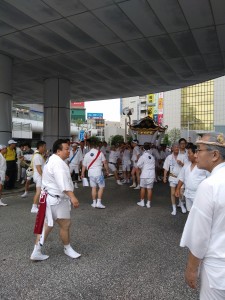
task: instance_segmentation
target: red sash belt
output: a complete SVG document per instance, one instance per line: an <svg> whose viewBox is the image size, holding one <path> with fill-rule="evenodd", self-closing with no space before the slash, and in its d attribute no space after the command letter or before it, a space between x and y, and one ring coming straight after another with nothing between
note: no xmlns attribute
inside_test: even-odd
<svg viewBox="0 0 225 300"><path fill-rule="evenodd" d="M45 216L46 210L46 204L47 192L42 192L40 196L39 203L39 209L36 218L34 229L34 234L41 234L42 232L43 227L44 223Z"/></svg>

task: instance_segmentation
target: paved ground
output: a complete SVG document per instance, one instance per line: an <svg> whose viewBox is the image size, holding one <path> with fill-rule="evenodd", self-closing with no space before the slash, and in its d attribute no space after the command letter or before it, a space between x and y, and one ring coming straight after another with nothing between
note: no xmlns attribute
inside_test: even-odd
<svg viewBox="0 0 225 300"><path fill-rule="evenodd" d="M73 260L63 254L63 249L58 236L57 226L53 231L44 247L45 253L51 256L46 262L32 263L29 258L33 248L34 235L32 234L35 217L30 211L33 191L27 199L21 199L19 194L8 194L3 200L10 205L4 208L0 206L0 219L1 225L0 238L0 299L34 300L41 299L56 300L77 299L94 300L129 299L170 300L174 299L185 300L198 299L198 292L190 290L184 282L183 275L187 251L179 247L179 242L186 217L180 213L174 217L170 215L169 194L169 188L161 183L157 183L154 188L154 202L151 209L138 207L136 203L139 198L139 192L128 188L128 186L117 186L112 178L108 178L103 202L108 207L104 210L93 209L90 205L90 188L79 188L76 192L80 202L80 208L72 211L72 244L76 250L82 254L81 259Z"/></svg>

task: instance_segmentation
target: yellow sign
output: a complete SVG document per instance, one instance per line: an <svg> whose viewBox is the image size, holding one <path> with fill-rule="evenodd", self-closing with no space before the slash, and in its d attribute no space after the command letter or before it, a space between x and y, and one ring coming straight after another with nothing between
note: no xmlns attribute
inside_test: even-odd
<svg viewBox="0 0 225 300"><path fill-rule="evenodd" d="M149 94L148 97L148 102L151 103L155 102L155 95L153 94Z"/></svg>
<svg viewBox="0 0 225 300"><path fill-rule="evenodd" d="M154 107L150 106L148 106L148 116L152 118L153 118L153 115Z"/></svg>

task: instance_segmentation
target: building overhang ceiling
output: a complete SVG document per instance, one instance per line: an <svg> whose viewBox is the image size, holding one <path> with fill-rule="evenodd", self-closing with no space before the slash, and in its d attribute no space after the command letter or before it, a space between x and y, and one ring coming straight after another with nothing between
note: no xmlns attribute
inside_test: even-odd
<svg viewBox="0 0 225 300"><path fill-rule="evenodd" d="M142 95L169 90L191 85L225 75L225 0L93 0L0 0L0 53L5 54L13 58L13 97L15 101L22 103L43 103L43 83L46 78L55 77L64 78L71 81L71 98L80 101L95 100Z"/></svg>

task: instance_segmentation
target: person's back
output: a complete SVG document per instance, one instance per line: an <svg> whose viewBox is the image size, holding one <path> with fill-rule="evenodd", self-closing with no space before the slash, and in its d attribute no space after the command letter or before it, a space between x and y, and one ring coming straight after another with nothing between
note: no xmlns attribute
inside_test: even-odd
<svg viewBox="0 0 225 300"><path fill-rule="evenodd" d="M153 155L151 155L150 150L146 151L145 151L141 157L139 159L137 165L141 170L140 178L155 178L155 159Z"/></svg>

